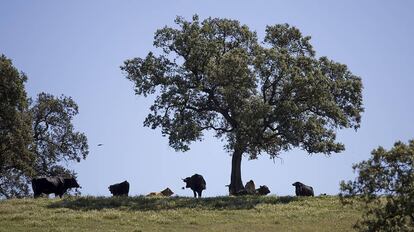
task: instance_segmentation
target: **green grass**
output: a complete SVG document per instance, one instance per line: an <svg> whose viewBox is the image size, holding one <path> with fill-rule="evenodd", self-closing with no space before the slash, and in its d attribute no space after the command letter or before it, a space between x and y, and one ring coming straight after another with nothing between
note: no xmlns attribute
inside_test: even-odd
<svg viewBox="0 0 414 232"><path fill-rule="evenodd" d="M254 196L238 197L220 197L196 199L180 197L168 198L149 198L138 196L140 197L131 197L109 198L103 197L70 197L62 199L17 199L0 201L0 231L155 231L303 231L352 231L352 226L359 218L361 214L356 208L343 207L337 197L316 197L312 198L280 197L271 196L265 197Z"/></svg>

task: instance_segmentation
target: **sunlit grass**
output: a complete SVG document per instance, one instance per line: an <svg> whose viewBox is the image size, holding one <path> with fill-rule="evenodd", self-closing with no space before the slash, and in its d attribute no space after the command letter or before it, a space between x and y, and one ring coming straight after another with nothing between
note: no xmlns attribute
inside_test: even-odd
<svg viewBox="0 0 414 232"><path fill-rule="evenodd" d="M354 208L341 206L338 197L325 197L305 198L268 196L268 197L251 196L245 197L220 197L196 199L180 197L168 198L150 198L140 196L115 198L99 197L70 197L62 199L20 199L0 201L0 231L352 231L352 226L361 214Z"/></svg>

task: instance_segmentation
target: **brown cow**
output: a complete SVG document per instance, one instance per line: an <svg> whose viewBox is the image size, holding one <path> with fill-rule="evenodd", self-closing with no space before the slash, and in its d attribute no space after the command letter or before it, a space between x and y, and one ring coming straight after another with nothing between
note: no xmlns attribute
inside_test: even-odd
<svg viewBox="0 0 414 232"><path fill-rule="evenodd" d="M245 186L245 189L247 193L248 194L252 195L256 193L255 184L253 180L251 180L247 182Z"/></svg>
<svg viewBox="0 0 414 232"><path fill-rule="evenodd" d="M160 192L152 192L147 195L148 196L159 196L168 197L174 194L171 189L167 187L167 188Z"/></svg>

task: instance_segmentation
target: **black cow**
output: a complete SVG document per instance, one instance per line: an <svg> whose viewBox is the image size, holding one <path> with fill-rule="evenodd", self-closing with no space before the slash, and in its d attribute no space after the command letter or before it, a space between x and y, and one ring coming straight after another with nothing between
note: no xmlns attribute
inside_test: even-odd
<svg viewBox="0 0 414 232"><path fill-rule="evenodd" d="M62 196L68 189L73 188L78 188L80 187L75 178L52 177L39 177L37 178L33 178L32 181L32 187L34 194L34 198L35 198L39 196L43 193L48 195L54 192L55 196L55 197L59 195L60 199Z"/></svg>
<svg viewBox="0 0 414 232"><path fill-rule="evenodd" d="M265 185L261 185L263 186L260 186L260 188L256 189L256 193L259 195L266 195L270 193L270 192L269 188Z"/></svg>
<svg viewBox="0 0 414 232"><path fill-rule="evenodd" d="M126 180L123 182L111 185L108 188L112 195L115 196L128 196L130 184Z"/></svg>
<svg viewBox="0 0 414 232"><path fill-rule="evenodd" d="M193 176L182 179L186 184L185 188L190 188L193 190L194 196L194 197L198 197L197 196L196 192L197 193L200 198L202 195L202 191L206 189L206 183L202 175L196 174L193 175ZM184 190L184 187L183 188Z"/></svg>
<svg viewBox="0 0 414 232"><path fill-rule="evenodd" d="M300 182L296 182L291 185L295 186L295 190L296 196L314 196L314 192L312 187L310 186L308 186Z"/></svg>

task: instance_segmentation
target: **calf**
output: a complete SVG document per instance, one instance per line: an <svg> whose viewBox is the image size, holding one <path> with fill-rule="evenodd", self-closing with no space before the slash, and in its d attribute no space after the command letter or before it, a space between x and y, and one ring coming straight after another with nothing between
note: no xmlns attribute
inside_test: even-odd
<svg viewBox="0 0 414 232"><path fill-rule="evenodd" d="M128 196L129 190L130 185L129 182L125 181L123 182L111 185L108 188L112 195L115 196Z"/></svg>
<svg viewBox="0 0 414 232"><path fill-rule="evenodd" d="M197 197L196 192L200 198L202 195L202 191L206 189L206 183L202 175L196 174L193 175L193 176L182 179L186 184L185 188L191 188L193 191L194 197ZM184 190L184 187L183 188Z"/></svg>
<svg viewBox="0 0 414 232"><path fill-rule="evenodd" d="M291 185L295 186L295 190L296 196L314 196L314 192L312 187L310 186L308 186L300 182L296 182Z"/></svg>
<svg viewBox="0 0 414 232"><path fill-rule="evenodd" d="M43 193L48 195L52 193L53 193L61 198L66 191L71 188L78 188L80 187L75 178L51 177L38 177L32 179L32 187L34 194L34 198L40 197L39 196Z"/></svg>

